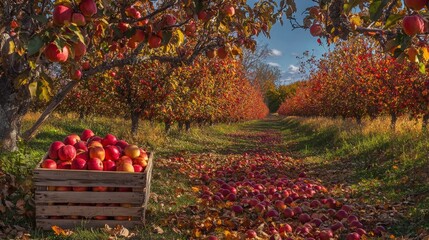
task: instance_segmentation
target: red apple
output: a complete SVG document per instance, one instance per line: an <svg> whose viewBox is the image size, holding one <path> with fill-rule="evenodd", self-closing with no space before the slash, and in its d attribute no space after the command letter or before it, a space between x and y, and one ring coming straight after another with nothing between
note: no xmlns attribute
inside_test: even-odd
<svg viewBox="0 0 429 240"><path fill-rule="evenodd" d="M89 154L86 150L86 152L82 152L76 155L76 158L80 158L86 161L90 160L89 159Z"/></svg>
<svg viewBox="0 0 429 240"><path fill-rule="evenodd" d="M358 233L354 232L355 233L349 233L346 238L346 240L360 240L361 238L361 237Z"/></svg>
<svg viewBox="0 0 429 240"><path fill-rule="evenodd" d="M57 162L56 164L55 160L50 159L46 159L41 163L41 167L43 168L52 169L57 169Z"/></svg>
<svg viewBox="0 0 429 240"><path fill-rule="evenodd" d="M107 192L108 188L109 187L103 186L95 186L97 187L92 187L92 191L97 192Z"/></svg>
<svg viewBox="0 0 429 240"><path fill-rule="evenodd" d="M83 65L81 65L83 70L89 70L90 69L90 65L89 61L86 61L81 64Z"/></svg>
<svg viewBox="0 0 429 240"><path fill-rule="evenodd" d="M103 139L101 142L104 147L110 145L115 145L117 141L117 140L116 136L115 136L111 134L107 134Z"/></svg>
<svg viewBox="0 0 429 240"><path fill-rule="evenodd" d="M82 0L79 5L79 8L83 15L87 17L91 17L95 14L97 13L97 8L96 3L92 0Z"/></svg>
<svg viewBox="0 0 429 240"><path fill-rule="evenodd" d="M89 155L90 159L93 158L97 158L101 160L102 162L105 158L105 151L103 147L96 146L94 147L90 147L89 150Z"/></svg>
<svg viewBox="0 0 429 240"><path fill-rule="evenodd" d="M330 230L324 230L320 232L319 235L320 240L329 240L334 237L333 234L334 233Z"/></svg>
<svg viewBox="0 0 429 240"><path fill-rule="evenodd" d="M53 21L55 25L59 25L59 26L63 25L67 22L71 22L73 10L70 8L66 6L62 5L58 5L54 8L53 15Z"/></svg>
<svg viewBox="0 0 429 240"><path fill-rule="evenodd" d="M44 53L47 59L52 62L66 62L68 58L69 51L67 46L64 46L60 52L60 50L54 42L50 42L45 49Z"/></svg>
<svg viewBox="0 0 429 240"><path fill-rule="evenodd" d="M134 159L133 160L133 164L139 165L143 167L144 168L146 167L148 163L147 164L147 159L143 157L140 156Z"/></svg>
<svg viewBox="0 0 429 240"><path fill-rule="evenodd" d="M128 30L129 26L129 24L124 22L120 22L118 25L118 29L123 33Z"/></svg>
<svg viewBox="0 0 429 240"><path fill-rule="evenodd" d="M133 159L139 157L140 155L140 150L138 146L134 145L129 145L125 147L124 151L125 155Z"/></svg>
<svg viewBox="0 0 429 240"><path fill-rule="evenodd" d="M286 223L282 225L279 227L279 232L282 233L291 233L293 229L292 228L289 224Z"/></svg>
<svg viewBox="0 0 429 240"><path fill-rule="evenodd" d="M130 172L134 172L134 168L132 164L128 163L123 163L119 165L117 165L117 171Z"/></svg>
<svg viewBox="0 0 429 240"><path fill-rule="evenodd" d="M310 32L312 36L316 37L321 35L323 31L322 26L320 24L314 23L310 28Z"/></svg>
<svg viewBox="0 0 429 240"><path fill-rule="evenodd" d="M63 161L59 160L58 162L57 160L57 169L71 169L71 167L72 161Z"/></svg>
<svg viewBox="0 0 429 240"><path fill-rule="evenodd" d="M103 146L100 141L89 141L87 145L88 149L90 148L97 147L103 147Z"/></svg>
<svg viewBox="0 0 429 240"><path fill-rule="evenodd" d="M71 167L71 169L79 170L83 170L87 169L87 161L86 161L83 159L79 158L75 158L72 162Z"/></svg>
<svg viewBox="0 0 429 240"><path fill-rule="evenodd" d="M104 148L105 152L105 160L111 160L115 161L118 160L121 154L120 148L114 145L109 145Z"/></svg>
<svg viewBox="0 0 429 240"><path fill-rule="evenodd" d="M299 216L299 221L303 224L308 222L311 221L311 218L308 214L304 213Z"/></svg>
<svg viewBox="0 0 429 240"><path fill-rule="evenodd" d="M76 80L80 80L82 76L82 72L79 70L73 70L75 71L71 72L71 79Z"/></svg>
<svg viewBox="0 0 429 240"><path fill-rule="evenodd" d="M217 49L217 55L220 59L224 59L228 56L228 52L226 48L224 47L220 47L222 48Z"/></svg>
<svg viewBox="0 0 429 240"><path fill-rule="evenodd" d="M72 49L74 50L75 59L79 59L84 55L86 54L86 45L80 41L78 41L72 45Z"/></svg>
<svg viewBox="0 0 429 240"><path fill-rule="evenodd" d="M134 172L143 172L144 170L144 168L140 165L135 164L133 165L134 169Z"/></svg>
<svg viewBox="0 0 429 240"><path fill-rule="evenodd" d="M73 145L82 140L80 138L77 134L72 134L70 135L69 135L65 138L63 142L65 143L63 144L69 145Z"/></svg>
<svg viewBox="0 0 429 240"><path fill-rule="evenodd" d="M292 210L294 209L288 208L284 210L283 213L286 218L292 218L295 214L296 213Z"/></svg>
<svg viewBox="0 0 429 240"><path fill-rule="evenodd" d="M247 238L252 239L256 238L257 236L257 235L256 231L255 231L251 229L250 229L246 231L246 234Z"/></svg>
<svg viewBox="0 0 429 240"><path fill-rule="evenodd" d="M76 148L72 145L66 145L64 146L58 150L58 156L60 160L65 161L69 161L73 160L76 156Z"/></svg>
<svg viewBox="0 0 429 240"><path fill-rule="evenodd" d="M148 153L144 150L141 148L139 148L140 152L140 156L138 157L141 157L145 159L147 162L148 158Z"/></svg>
<svg viewBox="0 0 429 240"><path fill-rule="evenodd" d="M116 171L116 163L114 161L110 160L106 160L104 161L103 162L103 171Z"/></svg>
<svg viewBox="0 0 429 240"><path fill-rule="evenodd" d="M170 14L166 14L165 16L164 14L164 23L167 25L165 26L170 26L176 24L176 17Z"/></svg>
<svg viewBox="0 0 429 240"><path fill-rule="evenodd" d="M118 192L132 192L132 188L124 187L119 187L118 190Z"/></svg>
<svg viewBox="0 0 429 240"><path fill-rule="evenodd" d="M126 14L136 19L138 19L142 17L140 12L136 9L134 7L130 7L126 9Z"/></svg>
<svg viewBox="0 0 429 240"><path fill-rule="evenodd" d="M57 191L72 191L72 187L64 186L58 186L54 189Z"/></svg>
<svg viewBox="0 0 429 240"><path fill-rule="evenodd" d="M72 16L72 23L74 23L78 26L84 26L86 25L86 21L84 15L83 15L80 13L73 13Z"/></svg>
<svg viewBox="0 0 429 240"><path fill-rule="evenodd" d="M193 37L195 35L196 29L196 23L194 21L190 21L189 23L185 25L185 35L189 37Z"/></svg>
<svg viewBox="0 0 429 240"><path fill-rule="evenodd" d="M223 9L224 12L227 16L232 17L235 13L235 8L231 5L225 5Z"/></svg>
<svg viewBox="0 0 429 240"><path fill-rule="evenodd" d="M405 16L403 19L402 25L403 29L403 30L407 35L412 36L418 34L420 34L424 32L425 23L423 19L420 15L416 14L417 15Z"/></svg>
<svg viewBox="0 0 429 240"><path fill-rule="evenodd" d="M87 187L80 187L79 186L71 188L74 190L72 191L81 192L87 191L90 189Z"/></svg>
<svg viewBox="0 0 429 240"><path fill-rule="evenodd" d="M416 11L418 11L425 7L428 2L427 0L404 0L405 5L410 8Z"/></svg>
<svg viewBox="0 0 429 240"><path fill-rule="evenodd" d="M74 143L74 147L77 149L75 150L83 150L84 152L88 151L88 149L86 145L86 142L82 141L77 142L75 145Z"/></svg>
<svg viewBox="0 0 429 240"><path fill-rule="evenodd" d="M137 29L135 33L130 40L135 41L133 42L139 43L143 41L144 41L145 37L145 34L143 30Z"/></svg>
<svg viewBox="0 0 429 240"><path fill-rule="evenodd" d="M214 58L216 55L216 51L214 50L210 50L206 51L206 56L210 59Z"/></svg>
<svg viewBox="0 0 429 240"><path fill-rule="evenodd" d="M123 156L121 156L118 161L117 164L117 165L121 165L122 164L127 163L132 165L133 164L133 160L129 157L125 155Z"/></svg>
<svg viewBox="0 0 429 240"><path fill-rule="evenodd" d="M87 162L87 166L88 170L93 170L102 171L103 169L103 161L98 158L90 158L89 162L88 160Z"/></svg>
<svg viewBox="0 0 429 240"><path fill-rule="evenodd" d="M198 14L198 19L204 21L208 20L208 16L209 16L206 11L200 11Z"/></svg>
<svg viewBox="0 0 429 240"><path fill-rule="evenodd" d="M56 141L54 142L50 145L50 147L48 153L49 158L54 159L54 160L58 159L58 150L64 146L66 145L62 142L60 141Z"/></svg>
<svg viewBox="0 0 429 240"><path fill-rule="evenodd" d="M152 48L156 48L160 47L162 42L162 38L157 35L153 34L149 37L148 41L149 47Z"/></svg>
<svg viewBox="0 0 429 240"><path fill-rule="evenodd" d="M121 149L125 149L128 144L126 141L122 140L118 140L115 145L121 148Z"/></svg>

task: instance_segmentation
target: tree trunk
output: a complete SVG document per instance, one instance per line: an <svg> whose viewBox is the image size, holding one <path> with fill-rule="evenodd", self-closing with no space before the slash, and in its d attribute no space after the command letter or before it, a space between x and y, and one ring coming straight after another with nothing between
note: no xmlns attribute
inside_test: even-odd
<svg viewBox="0 0 429 240"><path fill-rule="evenodd" d="M423 115L422 124L422 131L427 131L427 127L429 120L429 113L428 115L427 113Z"/></svg>
<svg viewBox="0 0 429 240"><path fill-rule="evenodd" d="M184 123L180 121L178 123L178 130L181 131L183 130Z"/></svg>
<svg viewBox="0 0 429 240"><path fill-rule="evenodd" d="M185 122L186 132L189 132L191 127L191 122L189 121L187 121Z"/></svg>
<svg viewBox="0 0 429 240"><path fill-rule="evenodd" d="M356 116L356 121L358 125L362 125L362 117L360 116Z"/></svg>
<svg viewBox="0 0 429 240"><path fill-rule="evenodd" d="M23 116L27 113L31 100L30 96L28 91L23 89L17 90L14 87L11 80L6 78L6 76L0 77L0 151L5 151L9 152L18 150L17 142L20 134L21 124Z"/></svg>
<svg viewBox="0 0 429 240"><path fill-rule="evenodd" d="M171 123L172 122L168 121L163 122L165 123L165 132L168 134L170 132L171 128Z"/></svg>
<svg viewBox="0 0 429 240"><path fill-rule="evenodd" d="M79 111L79 118L80 120L84 120L85 116L86 116L84 112L84 110L80 110L82 111Z"/></svg>
<svg viewBox="0 0 429 240"><path fill-rule="evenodd" d="M393 131L395 131L396 128L397 116L395 112L391 112L391 118L390 129Z"/></svg>
<svg viewBox="0 0 429 240"><path fill-rule="evenodd" d="M140 116L140 113L135 111L132 111L131 114L131 132L133 136L137 136L138 132Z"/></svg>

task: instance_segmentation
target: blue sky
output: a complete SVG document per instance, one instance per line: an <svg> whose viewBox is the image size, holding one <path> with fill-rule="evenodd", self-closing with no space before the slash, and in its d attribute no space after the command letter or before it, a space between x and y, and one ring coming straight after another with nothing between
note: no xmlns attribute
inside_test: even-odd
<svg viewBox="0 0 429 240"><path fill-rule="evenodd" d="M285 21L283 25L277 24L270 30L271 39L267 39L262 33L257 39L259 44L268 44L268 46L272 51L272 55L267 59L266 63L279 67L282 72L281 84L287 84L301 79L298 69L299 65L299 61L295 56L302 56L302 53L308 50L313 51L317 57L326 52L326 43L325 48L317 43L317 38L311 36L308 30L298 29L293 30L289 21ZM295 0L298 10L295 16L299 19L302 19L302 12L307 8L316 4L309 0ZM249 2L255 2L255 0L249 0Z"/></svg>

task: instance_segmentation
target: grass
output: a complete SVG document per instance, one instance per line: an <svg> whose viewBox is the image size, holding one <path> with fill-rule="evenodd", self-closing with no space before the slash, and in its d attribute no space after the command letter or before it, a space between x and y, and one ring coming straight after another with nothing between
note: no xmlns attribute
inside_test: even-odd
<svg viewBox="0 0 429 240"><path fill-rule="evenodd" d="M429 231L429 148L428 133L422 132L419 124L404 118L399 121L395 133L389 129L389 119L381 118L374 121L367 120L360 126L349 120L344 120L321 118L304 118L290 117L271 125L282 133L284 145L295 158L303 158L313 176L322 179L325 184L332 187L338 184L347 185L351 190L354 198L359 199L364 203L376 207L383 206L389 209L395 208L401 214L395 214L395 222L387 222L390 231L398 236L410 235L416 237L416 232Z"/></svg>
<svg viewBox="0 0 429 240"><path fill-rule="evenodd" d="M47 123L43 125L35 139L27 144L21 143L20 152L0 156L2 170L17 175L23 186L22 191L27 198L32 196L25 193L31 188L31 171L47 150L51 142L63 139L68 133L79 133L86 128L90 128L100 136L111 133L129 141L156 151L156 158L213 152L221 154L241 153L258 147L276 151L287 152L295 158L303 159L309 175L320 180L334 191L337 196L352 199L367 208L371 207L377 210L374 218L383 220L383 213L393 214L393 217L384 220L390 232L397 236L406 236L417 237L418 232L429 231L429 147L428 134L420 132L420 125L406 119L400 119L395 132L389 131L389 119L380 118L374 121L364 120L361 126L347 120L320 118L306 118L290 117L282 119L278 118L234 124L222 124L208 127L194 128L188 133L181 133L175 129L167 136L163 132L163 125L142 122L139 130L140 134L134 137L129 135L130 122L119 118L92 117L81 121L71 114L66 116L54 115ZM160 161L156 161L152 184L152 194L148 212L149 225L136 231L147 239L186 239L186 234L177 233L171 228L163 227L164 233L159 235L154 229L168 224L165 219L196 203L195 195L189 190L193 185L187 176L165 165ZM101 239L108 236L99 231L81 228L69 239ZM283 141L280 143L257 146L262 142L254 141L258 134L267 132L279 134ZM34 238L59 239L50 232L35 231L31 233ZM24 121L24 129L29 127L37 118L38 114L28 114ZM22 219L18 222L9 215L9 222L24 224L34 224L28 219Z"/></svg>

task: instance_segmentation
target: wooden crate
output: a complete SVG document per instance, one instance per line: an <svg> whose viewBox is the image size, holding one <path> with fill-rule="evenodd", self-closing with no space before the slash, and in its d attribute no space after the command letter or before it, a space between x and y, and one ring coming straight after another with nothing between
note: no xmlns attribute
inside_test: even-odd
<svg viewBox="0 0 429 240"><path fill-rule="evenodd" d="M153 153L150 153L147 167L144 172L140 173L119 172L76 170L56 170L40 168L40 163L33 172L33 177L35 189L36 219L36 227L48 230L55 225L67 229L73 228L77 226L94 227L103 227L107 224L112 227L119 225L129 228L144 224L146 219L145 215L150 194L151 178L153 166ZM70 187L108 187L109 191L103 192L85 191L81 192L73 191L57 191L52 189L59 186ZM95 219L96 216L107 216L109 219ZM123 219L116 219L114 218L122 215Z"/></svg>

